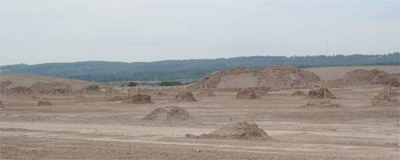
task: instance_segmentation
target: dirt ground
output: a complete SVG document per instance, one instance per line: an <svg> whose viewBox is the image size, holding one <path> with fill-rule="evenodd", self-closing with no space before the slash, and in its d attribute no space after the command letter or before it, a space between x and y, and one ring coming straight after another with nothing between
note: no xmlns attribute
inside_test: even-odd
<svg viewBox="0 0 400 160"><path fill-rule="evenodd" d="M34 96L2 95L1 99L4 106L1 110L0 117L0 149L1 159L158 159L318 159L322 160L389 159L400 159L400 138L399 107L383 107L371 106L371 99L383 89L381 88L347 88L329 90L340 98L329 100L344 107L336 108L303 108L310 100L305 96L291 96L295 90L275 91L254 100L242 100L236 99L236 92L216 92L216 97L195 97L199 102L173 102L174 95L160 96L152 95L153 104L131 104L120 101L108 101L109 97L103 95L67 96ZM267 132L272 139L266 140L199 139L185 137L185 134L199 135L211 132L231 122L239 122L245 120L257 123L259 127ZM194 118L187 121L162 123L141 120L156 107L180 106L191 114ZM53 104L50 106L37 106L38 100L47 100Z"/></svg>

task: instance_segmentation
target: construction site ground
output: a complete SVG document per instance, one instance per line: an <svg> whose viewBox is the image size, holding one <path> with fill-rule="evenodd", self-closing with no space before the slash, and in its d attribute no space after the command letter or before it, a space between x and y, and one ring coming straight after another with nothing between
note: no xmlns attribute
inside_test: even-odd
<svg viewBox="0 0 400 160"><path fill-rule="evenodd" d="M197 102L173 102L175 92L162 96L152 95L153 104L133 104L120 101L108 101L112 96L98 95L68 96L56 95L2 95L2 105L0 119L0 151L1 159L151 159L316 159L325 160L346 159L353 160L400 159L400 138L399 107L371 106L371 99L383 90L383 86L373 88L330 88L331 93L340 98L329 100L343 107L337 108L321 108L303 107L311 100L305 96L291 96L296 90L272 91L266 95L256 99L248 100L236 99L236 92L215 92L216 97L196 97ZM188 138L186 134L200 135L209 133L231 122L239 122L244 120L257 123L259 127L267 132L271 139L265 140L206 139ZM146 115L157 107L178 106L189 112L194 118L183 121L171 121L163 122L142 120ZM51 102L52 106L37 106L38 100L46 100ZM305 89L301 91L308 93L309 89Z"/></svg>

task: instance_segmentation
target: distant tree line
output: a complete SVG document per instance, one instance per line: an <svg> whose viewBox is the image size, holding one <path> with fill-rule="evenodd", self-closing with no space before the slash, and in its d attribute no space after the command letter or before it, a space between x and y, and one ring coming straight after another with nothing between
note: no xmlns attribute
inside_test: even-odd
<svg viewBox="0 0 400 160"><path fill-rule="evenodd" d="M119 62L93 61L70 63L50 63L34 65L14 65L0 66L0 73L14 73L29 74L49 76L67 78L101 82L122 81L166 81L184 79L198 79L215 71L228 70L238 66L244 66L258 69L264 66L276 65L280 64L287 65L292 65L301 68L326 67L331 66L353 66L392 65L400 66L400 52L378 55L362 55L358 54L354 55L333 55L327 56L323 55L319 56L294 56L290 57L280 56L258 56L230 58L187 60L174 60L151 62L135 62L131 63ZM173 85L170 83L166 83L162 85Z"/></svg>

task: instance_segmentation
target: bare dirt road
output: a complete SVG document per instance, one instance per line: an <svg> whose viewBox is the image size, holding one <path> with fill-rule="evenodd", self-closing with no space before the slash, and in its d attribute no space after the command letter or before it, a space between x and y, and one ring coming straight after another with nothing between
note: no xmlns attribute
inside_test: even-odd
<svg viewBox="0 0 400 160"><path fill-rule="evenodd" d="M161 96L153 95L154 104L131 104L118 101L108 101L109 97L98 95L80 97L74 96L10 96L2 95L3 108L1 108L0 121L1 159L324 159L330 160L341 159L400 159L399 134L399 107L383 107L371 106L371 99L383 89L381 88L348 88L344 89L330 89L332 93L340 98L330 100L340 106L334 108L304 107L311 100L305 96L292 96L293 90L271 92L260 99L250 100L237 100L233 92L216 93L216 97L195 97L199 102L174 102L172 96ZM211 132L231 122L237 122L244 120L251 121L257 123L259 127L265 130L272 139L268 140L203 139L187 138L185 134L199 135ZM156 107L180 106L190 113L194 118L180 121L146 121L142 119ZM51 102L52 106L37 106L37 101L45 99ZM249 107L251 103L251 115Z"/></svg>

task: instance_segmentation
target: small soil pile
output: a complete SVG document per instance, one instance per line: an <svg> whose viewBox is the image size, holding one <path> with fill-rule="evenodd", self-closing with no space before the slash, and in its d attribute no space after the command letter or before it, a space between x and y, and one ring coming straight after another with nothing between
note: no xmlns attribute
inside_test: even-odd
<svg viewBox="0 0 400 160"><path fill-rule="evenodd" d="M315 107L322 108L341 108L341 105L332 103L328 100L312 100L314 101L310 101L303 107L308 107L317 108Z"/></svg>
<svg viewBox="0 0 400 160"><path fill-rule="evenodd" d="M390 90L389 94L387 90L388 89L384 89L377 95L372 99L372 105L375 106L399 106L400 104L399 100L395 98L400 95L398 90Z"/></svg>
<svg viewBox="0 0 400 160"><path fill-rule="evenodd" d="M134 95L125 99L125 102L129 103L140 104L147 104L154 103L151 100L151 96L149 95L135 94L137 95Z"/></svg>
<svg viewBox="0 0 400 160"><path fill-rule="evenodd" d="M179 102L196 102L196 100L193 95L192 92L188 91L179 91L177 95L175 96L175 100Z"/></svg>
<svg viewBox="0 0 400 160"><path fill-rule="evenodd" d="M338 79L331 82L330 86L338 87L349 86L361 86L377 84L380 85L385 85L389 83L393 86L398 87L400 86L400 75L396 74L390 74L384 71L376 70L378 69L370 70L363 69L359 69L357 70L351 71L346 74L343 78Z"/></svg>
<svg viewBox="0 0 400 160"><path fill-rule="evenodd" d="M266 140L271 138L268 135L264 130L259 128L257 124L253 123L243 122L237 122L235 123L231 123L227 125L208 134L204 134L200 136L194 136L190 134L185 135L188 137L205 138L225 139L229 139L250 140Z"/></svg>
<svg viewBox="0 0 400 160"><path fill-rule="evenodd" d="M302 91L296 91L291 95L294 96L305 96L306 94Z"/></svg>
<svg viewBox="0 0 400 160"><path fill-rule="evenodd" d="M58 82L52 82L46 83L38 82L36 83L30 87L29 86L28 92L31 94L72 94L73 92L72 88L68 85Z"/></svg>
<svg viewBox="0 0 400 160"><path fill-rule="evenodd" d="M245 89L244 89L238 92L236 96L237 99L256 99L257 97L253 89L249 88Z"/></svg>
<svg viewBox="0 0 400 160"><path fill-rule="evenodd" d="M38 104L38 106L46 106L53 105L48 101L39 101Z"/></svg>
<svg viewBox="0 0 400 160"><path fill-rule="evenodd" d="M114 97L109 99L109 101L123 101L127 99L127 97L118 96L114 96Z"/></svg>
<svg viewBox="0 0 400 160"><path fill-rule="evenodd" d="M90 85L84 88L85 92L88 94L96 94L100 93L100 91L101 87L97 84L90 84Z"/></svg>
<svg viewBox="0 0 400 160"><path fill-rule="evenodd" d="M183 121L194 118L191 116L189 112L182 108L177 106L168 106L170 107L161 108L157 108L155 109L146 116L142 119L144 120L151 121L165 122L166 121Z"/></svg>
<svg viewBox="0 0 400 160"><path fill-rule="evenodd" d="M310 98L318 99L322 99L326 98L329 99L333 99L338 98L332 94L327 88L322 87L318 89L313 89L309 91L308 96Z"/></svg>
<svg viewBox="0 0 400 160"><path fill-rule="evenodd" d="M215 97L216 96L212 90L208 89L203 89L203 91L202 89L198 95L197 93L197 96L206 97Z"/></svg>

